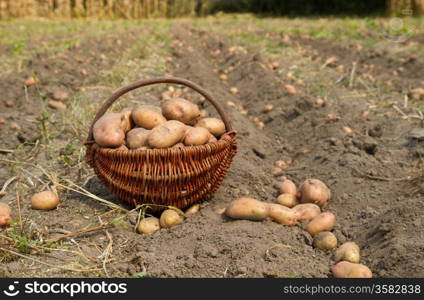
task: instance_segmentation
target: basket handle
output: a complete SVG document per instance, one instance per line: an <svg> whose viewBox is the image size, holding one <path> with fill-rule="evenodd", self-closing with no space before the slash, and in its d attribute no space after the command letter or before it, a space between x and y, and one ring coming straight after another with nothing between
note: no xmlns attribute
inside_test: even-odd
<svg viewBox="0 0 424 300"><path fill-rule="evenodd" d="M144 80L137 81L131 84L121 88L114 92L104 103L100 108L97 113L90 127L87 139L86 138L85 144L90 144L94 142L93 137L93 127L96 121L105 114L105 113L110 107L118 98L132 90L145 86L162 83L167 83L180 84L190 88L194 90L206 98L215 108L219 114L225 125L227 133L232 130L231 123L228 118L226 113L220 103L210 94L200 86L188 80L180 78L174 77L162 77L160 78L156 78Z"/></svg>

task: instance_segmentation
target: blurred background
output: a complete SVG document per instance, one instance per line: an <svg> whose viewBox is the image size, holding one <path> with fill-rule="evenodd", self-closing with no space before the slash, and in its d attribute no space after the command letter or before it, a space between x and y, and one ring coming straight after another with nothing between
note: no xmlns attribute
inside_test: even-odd
<svg viewBox="0 0 424 300"><path fill-rule="evenodd" d="M249 12L267 15L403 15L409 12L414 15L422 15L424 11L424 0L359 0L355 1L345 0L288 0L282 1L276 0L157 0L0 0L0 19L30 16L67 18L72 17L124 18L142 18L196 16L202 16L219 12Z"/></svg>

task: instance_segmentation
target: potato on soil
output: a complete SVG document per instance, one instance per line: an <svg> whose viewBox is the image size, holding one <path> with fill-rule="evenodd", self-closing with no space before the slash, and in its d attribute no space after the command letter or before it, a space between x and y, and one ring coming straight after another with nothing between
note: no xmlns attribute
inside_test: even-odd
<svg viewBox="0 0 424 300"><path fill-rule="evenodd" d="M205 128L212 134L216 137L220 137L221 135L225 133L225 125L223 121L217 118L213 118L209 117L211 118L204 118L199 120L195 125L195 127L201 127Z"/></svg>
<svg viewBox="0 0 424 300"><path fill-rule="evenodd" d="M333 249L337 247L337 240L336 236L332 233L327 231L323 232L321 232L316 235L315 236L313 240L313 244L316 248L327 251Z"/></svg>
<svg viewBox="0 0 424 300"><path fill-rule="evenodd" d="M299 220L311 220L317 216L321 213L321 210L319 206L315 204L309 203L305 204L299 204L293 207L292 209L299 213Z"/></svg>
<svg viewBox="0 0 424 300"><path fill-rule="evenodd" d="M0 202L0 227L4 227L9 225L10 221L11 208L10 207L8 204Z"/></svg>
<svg viewBox="0 0 424 300"><path fill-rule="evenodd" d="M278 223L283 225L290 226L294 225L298 223L298 218L299 216L297 212L285 206L283 206L279 204L269 204L268 207L268 216L274 221Z"/></svg>
<svg viewBox="0 0 424 300"><path fill-rule="evenodd" d="M127 133L126 138L126 144L129 149L137 149L147 145L147 140L149 135L151 131L143 128L134 128Z"/></svg>
<svg viewBox="0 0 424 300"><path fill-rule="evenodd" d="M165 228L169 228L177 225L182 223L183 221L183 217L178 214L175 210L171 209L167 209L162 212L159 222L160 222L160 227Z"/></svg>
<svg viewBox="0 0 424 300"><path fill-rule="evenodd" d="M137 126L147 129L151 129L166 122L166 118L163 116L160 108L152 105L142 105L133 110L131 114L132 119Z"/></svg>
<svg viewBox="0 0 424 300"><path fill-rule="evenodd" d="M198 204L194 204L185 211L185 216L190 216L195 214L199 212L200 208L200 205Z"/></svg>
<svg viewBox="0 0 424 300"><path fill-rule="evenodd" d="M95 141L99 146L104 147L117 148L124 144L125 134L121 127L121 113L109 113L104 115L96 121L93 127L93 136Z"/></svg>
<svg viewBox="0 0 424 300"><path fill-rule="evenodd" d="M147 218L143 218L139 223L137 227L137 232L141 234L151 234L159 230L160 228L160 223L158 218L154 217L145 217Z"/></svg>
<svg viewBox="0 0 424 300"><path fill-rule="evenodd" d="M187 126L180 122L175 120L171 120L164 123L152 129L147 139L148 145L152 148L169 148L182 141L186 134Z"/></svg>
<svg viewBox="0 0 424 300"><path fill-rule="evenodd" d="M352 242L347 242L343 244L335 251L334 257L335 261L347 261L353 263L359 263L360 261L360 249L358 245L356 243Z"/></svg>
<svg viewBox="0 0 424 300"><path fill-rule="evenodd" d="M372 278L372 271L366 266L362 264L353 263L345 261L343 261L338 263L332 267L332 273L335 278Z"/></svg>
<svg viewBox="0 0 424 300"><path fill-rule="evenodd" d="M34 194L31 198L31 205L33 209L40 210L46 210L44 211L55 209L59 203L59 198L54 192L50 191L45 191Z"/></svg>
<svg viewBox="0 0 424 300"><path fill-rule="evenodd" d="M286 179L276 185L280 194L289 194L296 195L297 193L297 189L295 184L290 180Z"/></svg>
<svg viewBox="0 0 424 300"><path fill-rule="evenodd" d="M314 236L320 232L327 231L329 231L334 227L335 223L335 215L329 212L325 212L320 214L311 220L305 229L311 236Z"/></svg>
<svg viewBox="0 0 424 300"><path fill-rule="evenodd" d="M289 194L285 193L287 194L282 194L277 197L276 202L281 205L291 208L299 204L296 196L292 194Z"/></svg>
<svg viewBox="0 0 424 300"><path fill-rule="evenodd" d="M184 139L184 144L187 146L191 146L202 145L206 144L209 140L210 135L209 131L205 128L199 127L189 127L187 131L186 130L186 135Z"/></svg>
<svg viewBox="0 0 424 300"><path fill-rule="evenodd" d="M302 184L300 188L301 200L302 203L312 203L316 204L321 207L326 207L331 196L331 192L329 188L321 181L317 179L306 179Z"/></svg>
<svg viewBox="0 0 424 300"><path fill-rule="evenodd" d="M200 116L200 111L198 106L187 100L180 98L176 98L169 100L165 101L161 106L163 115L166 119L171 120L176 120L188 125L193 125Z"/></svg>
<svg viewBox="0 0 424 300"><path fill-rule="evenodd" d="M268 216L268 207L266 203L257 200L252 198L243 197L235 200L231 202L229 206L226 208L225 213L227 216L233 219L239 219L255 221L260 221L265 220Z"/></svg>

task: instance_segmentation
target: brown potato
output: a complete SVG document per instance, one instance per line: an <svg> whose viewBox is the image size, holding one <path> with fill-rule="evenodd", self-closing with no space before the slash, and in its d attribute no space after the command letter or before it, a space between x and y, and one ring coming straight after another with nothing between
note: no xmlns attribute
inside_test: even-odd
<svg viewBox="0 0 424 300"><path fill-rule="evenodd" d="M297 190L296 186L293 181L286 179L284 180L276 185L276 186L278 189L280 194L290 194L295 195L297 194Z"/></svg>
<svg viewBox="0 0 424 300"><path fill-rule="evenodd" d="M117 148L124 144L125 134L121 127L121 113L109 113L104 115L98 120L96 122L93 127L93 136L95 141L99 146L104 147Z"/></svg>
<svg viewBox="0 0 424 300"><path fill-rule="evenodd" d="M137 149L146 146L148 137L151 131L143 128L134 128L127 133L126 138L126 144L129 149Z"/></svg>
<svg viewBox="0 0 424 300"><path fill-rule="evenodd" d="M9 205L5 203L0 202L0 227L4 227L9 225L10 223L10 219L11 209Z"/></svg>
<svg viewBox="0 0 424 300"><path fill-rule="evenodd" d="M128 150L128 147L125 145L121 145L120 147L116 148L116 150Z"/></svg>
<svg viewBox="0 0 424 300"><path fill-rule="evenodd" d="M281 205L291 208L299 204L296 196L292 194L282 194L277 197L276 202Z"/></svg>
<svg viewBox="0 0 424 300"><path fill-rule="evenodd" d="M208 143L213 143L218 141L216 137L214 135L210 134L209 136Z"/></svg>
<svg viewBox="0 0 424 300"><path fill-rule="evenodd" d="M131 116L132 112L132 110L130 109L124 109L121 113L121 127L124 132L125 133L129 132L134 126L134 123Z"/></svg>
<svg viewBox="0 0 424 300"><path fill-rule="evenodd" d="M175 120L171 120L164 123L152 129L149 135L147 140L148 144L151 148L169 148L182 141L185 136L187 128L184 124L180 122Z"/></svg>
<svg viewBox="0 0 424 300"><path fill-rule="evenodd" d="M337 247L337 240L336 236L332 233L327 231L323 232L321 232L315 235L313 242L314 247L326 251L331 250Z"/></svg>
<svg viewBox="0 0 424 300"><path fill-rule="evenodd" d="M226 208L225 213L227 216L233 219L240 219L256 221L260 221L265 220L268 216L268 207L266 203L251 198L243 197L244 198L239 198L231 202L229 206Z"/></svg>
<svg viewBox="0 0 424 300"><path fill-rule="evenodd" d="M333 276L336 278L372 278L372 271L366 266L362 264L358 264L345 261L342 261L333 266L332 271Z"/></svg>
<svg viewBox="0 0 424 300"><path fill-rule="evenodd" d="M151 234L159 230L160 228L160 223L158 218L154 217L146 217L141 220L137 226L137 232L141 234Z"/></svg>
<svg viewBox="0 0 424 300"><path fill-rule="evenodd" d="M175 99L168 100L162 103L161 107L162 109L162 113L165 118L169 120L177 120L185 124L189 125L193 125L200 116L200 111L197 105L187 100L180 98L173 98Z"/></svg>
<svg viewBox="0 0 424 300"><path fill-rule="evenodd" d="M359 263L360 261L360 249L358 245L356 243L352 242L347 242L343 244L336 250L336 251L334 255L335 261L342 261L340 260L347 261L353 263Z"/></svg>
<svg viewBox="0 0 424 300"><path fill-rule="evenodd" d="M299 220L311 220L317 216L321 213L321 211L320 207L315 204L309 203L305 204L299 204L291 208L299 213Z"/></svg>
<svg viewBox="0 0 424 300"><path fill-rule="evenodd" d="M297 224L298 220L298 213L289 208L288 207L277 204L269 204L268 207L268 216L273 220L278 223L283 225L290 226Z"/></svg>
<svg viewBox="0 0 424 300"><path fill-rule="evenodd" d="M54 192L50 191L44 191L34 194L31 198L31 205L33 209L42 210L51 210L56 208L59 203L59 198Z"/></svg>
<svg viewBox="0 0 424 300"><path fill-rule="evenodd" d="M183 221L183 217L178 214L175 210L172 209L168 209L163 211L160 217L160 226L163 228L169 228L177 225L182 223Z"/></svg>
<svg viewBox="0 0 424 300"><path fill-rule="evenodd" d="M198 204L194 204L185 211L185 216L190 216L195 214L199 212L200 208L200 205Z"/></svg>
<svg viewBox="0 0 424 300"><path fill-rule="evenodd" d="M314 236L320 232L324 231L328 231L332 229L334 227L335 223L335 216L333 213L329 212L325 212L320 214L311 220L305 229L311 236Z"/></svg>
<svg viewBox="0 0 424 300"><path fill-rule="evenodd" d="M186 133L186 135L184 139L184 143L186 146L190 146L203 145L207 143L209 139L210 135L209 131L207 129L200 127L189 127Z"/></svg>
<svg viewBox="0 0 424 300"><path fill-rule="evenodd" d="M195 127L201 127L205 128L212 134L216 137L218 138L219 137L225 133L225 126L224 122L220 119L216 118L210 118L212 117L208 118L204 118L199 120L195 125Z"/></svg>
<svg viewBox="0 0 424 300"><path fill-rule="evenodd" d="M179 143L178 143L171 147L172 148L183 148L186 146L181 142Z"/></svg>
<svg viewBox="0 0 424 300"><path fill-rule="evenodd" d="M142 105L132 111L131 116L135 124L140 127L147 129L151 129L164 123L168 120L162 115L160 108L152 105Z"/></svg>
<svg viewBox="0 0 424 300"><path fill-rule="evenodd" d="M306 179L302 184L300 188L301 200L302 203L312 203L316 204L321 207L326 207L331 196L331 192L329 188L321 181L317 179Z"/></svg>

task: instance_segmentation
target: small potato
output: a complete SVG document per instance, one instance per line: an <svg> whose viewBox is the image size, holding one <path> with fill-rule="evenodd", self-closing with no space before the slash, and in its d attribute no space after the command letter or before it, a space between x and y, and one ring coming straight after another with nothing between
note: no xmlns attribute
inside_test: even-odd
<svg viewBox="0 0 424 300"><path fill-rule="evenodd" d="M146 146L148 137L151 131L143 128L134 128L127 133L126 138L126 144L129 149L137 149Z"/></svg>
<svg viewBox="0 0 424 300"><path fill-rule="evenodd" d="M160 228L160 223L158 218L154 217L146 217L148 218L143 218L139 223L137 227L137 232L141 234L151 234L159 230Z"/></svg>
<svg viewBox="0 0 424 300"><path fill-rule="evenodd" d="M209 136L208 143L213 143L218 141L216 137L214 135L210 134Z"/></svg>
<svg viewBox="0 0 424 300"><path fill-rule="evenodd" d="M11 209L9 205L5 203L0 202L0 227L5 227L9 225L10 223L10 219Z"/></svg>
<svg viewBox="0 0 424 300"><path fill-rule="evenodd" d="M291 208L299 204L296 196L292 194L280 194L276 200L277 203L286 207Z"/></svg>
<svg viewBox="0 0 424 300"><path fill-rule="evenodd" d="M301 200L302 203L312 203L316 204L321 207L326 207L331 196L331 192L329 188L321 181L317 179L306 179L302 184L300 188Z"/></svg>
<svg viewBox="0 0 424 300"><path fill-rule="evenodd" d="M116 148L116 150L128 150L128 147L125 145L121 145L120 147Z"/></svg>
<svg viewBox="0 0 424 300"><path fill-rule="evenodd" d="M50 191L45 191L34 194L31 198L31 205L33 209L42 210L46 210L44 211L55 209L59 203L59 198L54 192Z"/></svg>
<svg viewBox="0 0 424 300"><path fill-rule="evenodd" d="M134 126L134 123L131 116L132 112L132 110L130 109L124 109L121 113L121 127L124 132L125 133L129 132Z"/></svg>
<svg viewBox="0 0 424 300"><path fill-rule="evenodd" d="M299 204L291 208L299 213L299 220L311 220L317 216L321 213L321 210L319 206L315 204L309 203L305 204Z"/></svg>
<svg viewBox="0 0 424 300"><path fill-rule="evenodd" d="M314 247L326 251L331 250L337 247L337 240L336 236L332 233L327 231L323 232L321 232L315 235L313 242Z"/></svg>
<svg viewBox="0 0 424 300"><path fill-rule="evenodd" d="M243 197L244 198L239 198L231 202L229 206L226 208L225 213L227 216L233 219L239 219L255 221L260 221L265 220L268 216L268 208L266 203L251 198Z"/></svg>
<svg viewBox="0 0 424 300"><path fill-rule="evenodd" d="M342 261L340 260L347 261L353 263L359 263L360 261L360 249L358 245L356 243L352 242L347 242L343 244L336 250L336 251L334 255L335 261Z"/></svg>
<svg viewBox="0 0 424 300"><path fill-rule="evenodd" d="M195 204L188 208L185 212L185 216L190 216L195 214L199 212L200 208L200 205L199 204Z"/></svg>
<svg viewBox="0 0 424 300"><path fill-rule="evenodd" d="M203 145L207 143L209 139L210 135L209 131L205 128L199 127L189 127L188 131L187 129L186 135L184 139L184 143L186 146L190 146Z"/></svg>
<svg viewBox="0 0 424 300"><path fill-rule="evenodd" d="M286 179L284 180L276 185L276 186L278 189L280 194L290 194L295 195L297 194L297 190L296 186L293 181Z"/></svg>
<svg viewBox="0 0 424 300"><path fill-rule="evenodd" d="M297 224L298 220L298 213L289 208L288 207L277 204L269 204L268 207L268 216L276 222L283 225L290 226Z"/></svg>
<svg viewBox="0 0 424 300"><path fill-rule="evenodd" d="M205 118L201 119L196 123L195 127L201 127L205 128L212 134L216 137L218 138L219 137L225 133L225 125L223 121L217 118L213 118L209 117L210 118Z"/></svg>
<svg viewBox="0 0 424 300"><path fill-rule="evenodd" d="M99 146L104 147L117 148L124 144L125 134L121 127L121 113L109 113L104 115L98 120L96 122L93 127L93 136L95 141Z"/></svg>
<svg viewBox="0 0 424 300"><path fill-rule="evenodd" d="M372 271L366 266L362 264L358 264L345 261L342 261L333 266L332 271L333 276L336 278L372 278Z"/></svg>
<svg viewBox="0 0 424 300"><path fill-rule="evenodd" d="M180 142L181 143L178 143L171 147L172 148L183 148L186 146L184 144Z"/></svg>
<svg viewBox="0 0 424 300"><path fill-rule="evenodd" d="M160 222L160 226L163 228L169 228L177 225L182 223L183 221L183 217L178 214L175 210L171 209L167 209L162 212L159 222Z"/></svg>
<svg viewBox="0 0 424 300"><path fill-rule="evenodd" d="M331 230L334 227L335 223L335 215L329 212L325 212L320 214L311 220L305 229L311 236L314 236L320 232L327 231Z"/></svg>
<svg viewBox="0 0 424 300"><path fill-rule="evenodd" d="M148 145L152 148L169 148L182 141L185 136L187 128L184 124L180 122L175 120L171 120L164 123L152 129L147 139Z"/></svg>
<svg viewBox="0 0 424 300"><path fill-rule="evenodd" d="M131 115L132 119L137 126L147 129L151 129L166 122L166 118L162 115L160 108L152 105L142 105L132 111Z"/></svg>
<svg viewBox="0 0 424 300"><path fill-rule="evenodd" d="M165 101L161 106L163 115L166 119L171 120L177 120L185 124L189 125L193 125L200 116L200 112L199 107L195 104L187 100L180 98L176 98L169 100Z"/></svg>

